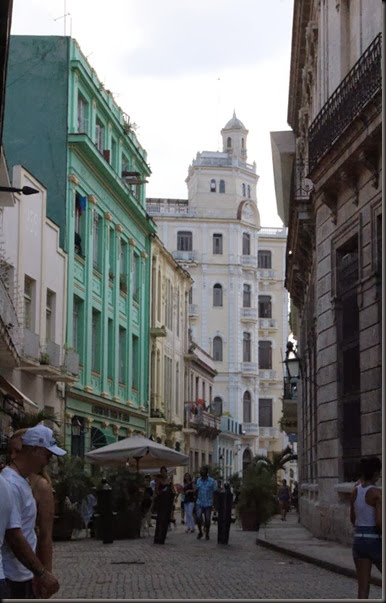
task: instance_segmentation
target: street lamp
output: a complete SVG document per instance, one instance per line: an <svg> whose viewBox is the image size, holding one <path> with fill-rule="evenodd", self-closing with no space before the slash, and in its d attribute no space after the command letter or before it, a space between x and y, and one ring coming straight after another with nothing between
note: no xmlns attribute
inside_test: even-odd
<svg viewBox="0 0 386 603"><path fill-rule="evenodd" d="M39 191L38 190L28 186L24 186L21 188L2 186L0 186L0 192L11 192L20 193L26 195L30 195L39 193Z"/></svg>
<svg viewBox="0 0 386 603"><path fill-rule="evenodd" d="M289 379L292 381L294 379L298 380L301 376L301 366L300 359L297 353L296 348L294 348L294 344L289 340L287 343L286 356L284 362L287 369Z"/></svg>

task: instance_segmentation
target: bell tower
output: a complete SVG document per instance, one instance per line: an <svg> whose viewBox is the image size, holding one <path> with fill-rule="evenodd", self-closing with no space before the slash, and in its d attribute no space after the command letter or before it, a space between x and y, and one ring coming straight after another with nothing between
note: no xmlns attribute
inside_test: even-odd
<svg viewBox="0 0 386 603"><path fill-rule="evenodd" d="M247 139L248 131L240 120L236 116L235 110L232 119L228 121L224 128L221 131L223 142L223 152L228 154L228 157L246 162L247 162Z"/></svg>

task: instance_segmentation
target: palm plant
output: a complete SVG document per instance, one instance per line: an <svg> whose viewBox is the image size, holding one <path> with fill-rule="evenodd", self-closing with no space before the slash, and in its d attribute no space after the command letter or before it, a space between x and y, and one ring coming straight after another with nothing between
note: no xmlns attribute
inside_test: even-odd
<svg viewBox="0 0 386 603"><path fill-rule="evenodd" d="M271 459L265 456L261 455L255 455L252 460L252 464L256 466L260 465L266 468L275 478L277 481L277 475L279 471L284 469L286 464L291 461L297 460L297 454L294 454L290 446L287 446L285 449L279 452L273 452Z"/></svg>
<svg viewBox="0 0 386 603"><path fill-rule="evenodd" d="M30 428L35 426L44 421L50 421L54 423L59 427L60 425L60 421L54 411L46 410L43 409L38 411L37 413L32 413L26 412L22 414L13 414L11 418L11 427L13 431L25 428Z"/></svg>

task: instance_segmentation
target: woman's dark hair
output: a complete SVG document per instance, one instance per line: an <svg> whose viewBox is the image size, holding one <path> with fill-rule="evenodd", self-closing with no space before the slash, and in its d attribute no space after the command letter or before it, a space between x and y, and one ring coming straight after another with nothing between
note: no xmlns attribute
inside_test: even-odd
<svg viewBox="0 0 386 603"><path fill-rule="evenodd" d="M183 479L184 483L186 481L192 481L191 475L187 472L187 474L186 472Z"/></svg>
<svg viewBox="0 0 386 603"><path fill-rule="evenodd" d="M361 476L366 480L371 480L374 476L375 473L381 471L381 461L378 457L372 456L374 457L362 458L360 462Z"/></svg>

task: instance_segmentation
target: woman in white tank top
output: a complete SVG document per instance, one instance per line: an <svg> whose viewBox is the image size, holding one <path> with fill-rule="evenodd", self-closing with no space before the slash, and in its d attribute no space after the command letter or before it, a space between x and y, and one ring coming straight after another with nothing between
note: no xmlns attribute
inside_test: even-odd
<svg viewBox="0 0 386 603"><path fill-rule="evenodd" d="M350 518L354 527L353 556L356 567L358 586L358 599L369 598L369 592L371 569L373 562L381 572L382 566L382 503L381 492L375 485L380 476L381 468L381 461L376 457L361 459L361 480L355 487L351 495L350 508Z"/></svg>

